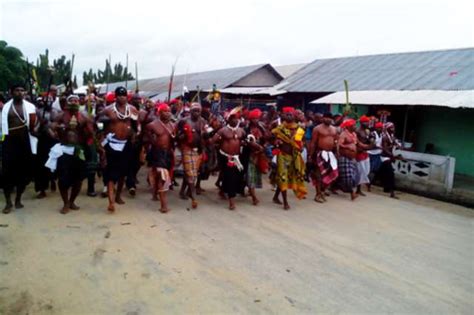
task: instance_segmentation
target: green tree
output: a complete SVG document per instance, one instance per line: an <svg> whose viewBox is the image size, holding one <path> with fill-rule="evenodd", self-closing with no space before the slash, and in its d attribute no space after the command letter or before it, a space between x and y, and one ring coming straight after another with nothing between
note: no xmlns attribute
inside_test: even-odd
<svg viewBox="0 0 474 315"><path fill-rule="evenodd" d="M50 50L46 49L44 54L40 54L37 60L36 65L36 71L38 78L40 88L44 91L48 89L48 85L50 80L51 72L53 73L53 78L52 83L56 85L63 84L67 83L71 77L72 65L72 61L63 55L59 58L53 60L51 65L49 58L49 51Z"/></svg>
<svg viewBox="0 0 474 315"><path fill-rule="evenodd" d="M127 68L120 63L115 64L112 69L112 67L108 60L105 60L105 66L104 70L98 70L96 74L91 68L88 72L84 71L83 74L83 84L87 84L90 82L96 84L109 82L110 83L118 82L128 80L134 80L133 75L129 72Z"/></svg>
<svg viewBox="0 0 474 315"><path fill-rule="evenodd" d="M23 58L23 54L18 48L8 45L7 42L0 40L0 91L5 91L8 89L8 85L12 82L27 82L26 62Z"/></svg>

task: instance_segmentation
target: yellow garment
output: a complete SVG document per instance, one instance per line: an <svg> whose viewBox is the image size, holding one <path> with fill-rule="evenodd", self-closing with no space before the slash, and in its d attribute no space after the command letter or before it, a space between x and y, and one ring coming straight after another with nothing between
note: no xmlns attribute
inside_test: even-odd
<svg viewBox="0 0 474 315"><path fill-rule="evenodd" d="M277 156L277 165L276 184L281 191L285 191L289 189L292 189L298 199L304 198L307 193L307 190L304 178L305 174L305 164L301 152L302 142L296 138L302 139L305 131L301 128L297 127L298 128L293 139L291 136L291 129L297 128L295 124L287 124L285 123L272 130L272 133L280 140L292 146L293 150L292 154L287 154L281 151Z"/></svg>

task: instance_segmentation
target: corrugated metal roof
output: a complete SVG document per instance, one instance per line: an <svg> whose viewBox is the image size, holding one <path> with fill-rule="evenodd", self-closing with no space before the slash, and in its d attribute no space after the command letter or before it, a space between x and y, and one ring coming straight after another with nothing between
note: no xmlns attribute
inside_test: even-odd
<svg viewBox="0 0 474 315"><path fill-rule="evenodd" d="M184 84L190 91L195 91L198 85L201 89L211 89L214 83L219 90L228 86L259 69L271 65L267 64L259 64L248 66L240 67L193 73L176 75L174 76L173 85L173 92L181 92ZM155 92L156 94L168 91L169 80L169 76L159 77L159 78L139 80L139 89L144 91ZM110 83L108 90L112 91L119 86L124 86L124 82L118 82L116 83ZM135 81L128 81L128 89L135 89Z"/></svg>
<svg viewBox="0 0 474 315"><path fill-rule="evenodd" d="M351 104L364 105L411 105L444 106L455 108L474 108L474 90L458 90L454 91L440 90L428 90L404 91L392 90L388 91L384 90L378 90L374 91L349 91L349 100ZM337 92L310 102L313 104L345 104L346 100L345 92Z"/></svg>
<svg viewBox="0 0 474 315"><path fill-rule="evenodd" d="M288 77L300 69L307 65L307 63L302 63L300 64L294 64L288 65L274 66L275 70L284 78L286 78Z"/></svg>
<svg viewBox="0 0 474 315"><path fill-rule="evenodd" d="M279 90L278 90L272 87L227 87L229 88L219 89L222 94L247 95L272 95L270 96L282 94L286 92ZM209 89L204 92L209 92L213 90Z"/></svg>
<svg viewBox="0 0 474 315"><path fill-rule="evenodd" d="M375 55L327 59L317 59L284 80L276 86L290 92L328 92L345 90L343 80L348 80L350 90L469 90L474 89L474 48L459 49Z"/></svg>

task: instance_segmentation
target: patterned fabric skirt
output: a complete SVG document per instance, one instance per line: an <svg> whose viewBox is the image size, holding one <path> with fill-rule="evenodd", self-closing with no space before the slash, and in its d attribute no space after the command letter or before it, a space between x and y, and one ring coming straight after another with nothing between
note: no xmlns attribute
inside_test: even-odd
<svg viewBox="0 0 474 315"><path fill-rule="evenodd" d="M297 198L300 199L304 198L307 192L304 176L305 176L305 164L301 156L302 155L295 156L287 154L282 152L277 155L276 180L276 183L280 191L285 191L289 189L293 190Z"/></svg>
<svg viewBox="0 0 474 315"><path fill-rule="evenodd" d="M195 183L198 177L201 160L201 155L199 152L192 149L182 149L182 160L184 172L187 178L189 184L190 183Z"/></svg>
<svg viewBox="0 0 474 315"><path fill-rule="evenodd" d="M257 166L251 161L249 161L248 166L246 177L247 186L250 188L262 188L262 175Z"/></svg>
<svg viewBox="0 0 474 315"><path fill-rule="evenodd" d="M339 178L338 182L340 189L346 192L352 192L357 185L357 167L355 159L351 159L343 156L340 156L338 160Z"/></svg>

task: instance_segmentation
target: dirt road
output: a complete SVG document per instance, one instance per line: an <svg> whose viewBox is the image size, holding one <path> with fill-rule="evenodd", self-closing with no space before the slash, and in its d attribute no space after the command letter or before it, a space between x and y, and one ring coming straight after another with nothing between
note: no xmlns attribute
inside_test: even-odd
<svg viewBox="0 0 474 315"><path fill-rule="evenodd" d="M205 195L201 196L199 210L187 210L189 203L179 200L173 191L170 200L172 211L167 214L157 213L158 203L150 201L150 194L142 187L135 198L125 197L126 205L119 206L116 215L106 214L106 199L80 196L78 202L82 209L62 216L58 212L60 201L57 193L41 201L34 200L31 189L25 196L25 208L0 217L0 314L123 314L216 313L425 313L447 314L473 312L473 266L473 211L462 207L405 194L397 201L375 192L352 203L346 196L332 196L325 205L316 204L310 199L298 201L291 197L292 210L284 211L270 202L272 193L268 188L259 192L263 204L253 207L248 200L239 197L236 211L226 210L224 201L218 199L215 189L207 182Z"/></svg>

